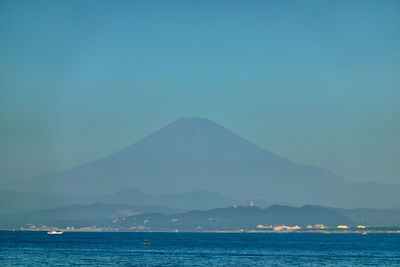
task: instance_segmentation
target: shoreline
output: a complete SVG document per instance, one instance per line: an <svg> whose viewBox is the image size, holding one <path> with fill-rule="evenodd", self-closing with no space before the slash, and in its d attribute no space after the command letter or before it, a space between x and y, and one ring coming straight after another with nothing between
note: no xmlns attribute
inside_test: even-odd
<svg viewBox="0 0 400 267"><path fill-rule="evenodd" d="M362 235L373 234L400 234L400 230L367 230L363 231L349 230L340 230L336 231L332 230L327 230L289 231L271 231L249 230L205 230L201 231L183 230L172 230L168 231L164 230L133 231L122 229L124 230L110 229L78 229L74 230L58 228L54 228L50 229L0 229L0 231L9 232L47 232L55 229L64 233L125 233L200 233L198 234L205 233L230 234L235 233L239 234L243 233L260 234L358 234Z"/></svg>

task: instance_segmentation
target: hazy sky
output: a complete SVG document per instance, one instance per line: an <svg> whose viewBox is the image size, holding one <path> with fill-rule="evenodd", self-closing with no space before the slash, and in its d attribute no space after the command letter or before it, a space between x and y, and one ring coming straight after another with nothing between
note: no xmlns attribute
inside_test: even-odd
<svg viewBox="0 0 400 267"><path fill-rule="evenodd" d="M400 1L280 1L20 1L0 1L0 182L13 181L63 169L104 156L136 141L179 117L198 117L209 118L264 148L294 161L320 166L353 181L373 180L390 183L400 183Z"/></svg>

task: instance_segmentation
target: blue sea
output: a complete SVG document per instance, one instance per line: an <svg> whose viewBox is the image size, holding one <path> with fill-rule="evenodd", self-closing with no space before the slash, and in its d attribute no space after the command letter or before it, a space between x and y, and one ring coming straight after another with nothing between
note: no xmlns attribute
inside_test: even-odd
<svg viewBox="0 0 400 267"><path fill-rule="evenodd" d="M0 231L0 266L19 266L55 265L59 266L80 265L109 266L115 265L128 266L278 266L363 266L367 265L388 266L400 266L400 234L315 234L311 233L303 234L298 233L284 234L250 233L119 233L67 232L61 235L49 235L45 232L17 232ZM146 240L151 244L142 244Z"/></svg>

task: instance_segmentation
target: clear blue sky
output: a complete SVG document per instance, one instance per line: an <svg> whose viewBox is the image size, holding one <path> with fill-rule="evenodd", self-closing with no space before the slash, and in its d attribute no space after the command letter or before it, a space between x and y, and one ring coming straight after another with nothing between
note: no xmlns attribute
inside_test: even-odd
<svg viewBox="0 0 400 267"><path fill-rule="evenodd" d="M66 168L104 156L136 141L179 117L202 117L211 119L268 150L295 161L323 167L352 181L373 180L390 183L400 183L400 1L155 1L0 1L0 182L14 181Z"/></svg>

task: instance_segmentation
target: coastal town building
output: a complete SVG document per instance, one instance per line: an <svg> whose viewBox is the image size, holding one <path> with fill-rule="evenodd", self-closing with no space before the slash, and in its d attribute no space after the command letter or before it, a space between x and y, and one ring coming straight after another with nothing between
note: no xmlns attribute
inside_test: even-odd
<svg viewBox="0 0 400 267"><path fill-rule="evenodd" d="M301 228L301 227L297 225L296 226L292 226L280 225L282 226L277 226L273 227L273 230L276 231L291 231L300 230Z"/></svg>
<svg viewBox="0 0 400 267"><path fill-rule="evenodd" d="M273 228L272 225L267 226L269 225L264 225L260 224L256 226L258 227L256 228L261 229L272 229Z"/></svg>

